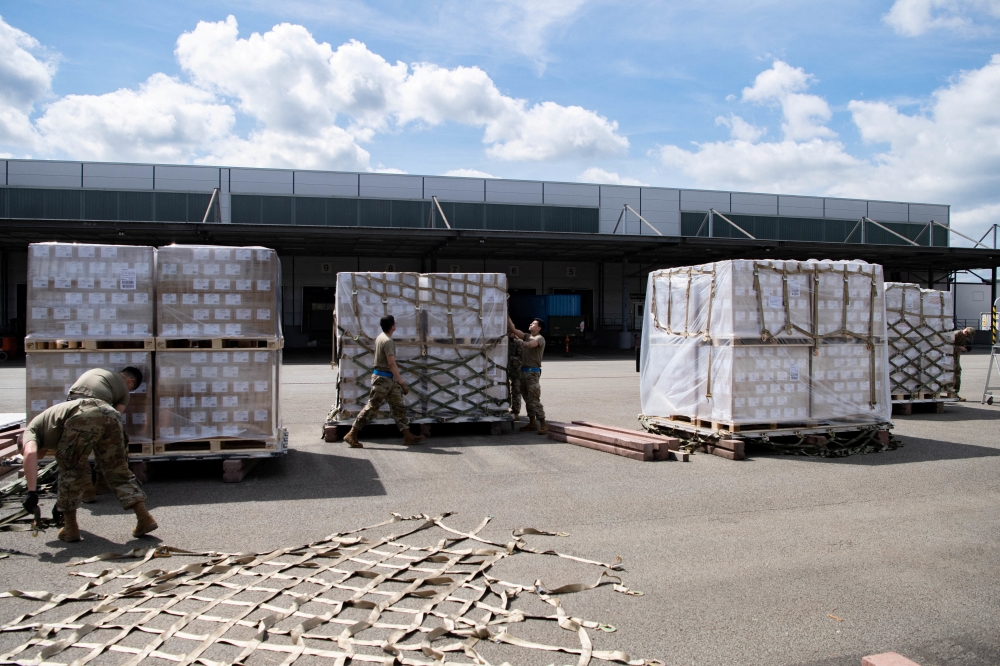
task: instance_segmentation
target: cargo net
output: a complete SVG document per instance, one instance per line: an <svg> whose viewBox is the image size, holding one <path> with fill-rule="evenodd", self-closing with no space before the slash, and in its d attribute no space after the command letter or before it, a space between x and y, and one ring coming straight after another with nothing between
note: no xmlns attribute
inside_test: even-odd
<svg viewBox="0 0 1000 666"><path fill-rule="evenodd" d="M40 508L33 514L22 509L22 503L26 497L27 489L26 481L22 478L0 487L0 532L11 532L32 531L35 536L55 522L42 518ZM57 494L58 465L54 460L39 468L36 481L36 489L41 500L49 499L55 501ZM0 548L0 558L4 557L4 550Z"/></svg>
<svg viewBox="0 0 1000 666"><path fill-rule="evenodd" d="M894 399L956 398L955 383L954 333L951 329L952 321L948 313L952 297L950 292L922 289L917 284L886 283L886 302L891 393Z"/></svg>
<svg viewBox="0 0 1000 666"><path fill-rule="evenodd" d="M488 281L492 274L342 273L338 287L338 401L327 420L331 422L355 417L367 403L374 361L374 349L378 318L390 314L396 317L397 331L394 337L397 365L411 392L403 400L411 416L417 419L458 421L503 416L509 407L507 383L506 290L500 279ZM379 419L388 416L385 406L379 413Z"/></svg>
<svg viewBox="0 0 1000 666"><path fill-rule="evenodd" d="M310 663L317 658L332 660L334 664L365 663L418 665L547 662L546 651L575 655L578 666L597 660L638 666L660 662L596 647L593 639L616 630L608 624L571 616L560 601L565 595L606 586L624 594L639 595L621 584L621 560L609 564L527 546L524 535L567 536L529 528L514 531L505 544L480 537L490 518L468 533L444 524L445 515L393 516L386 522L330 536L315 543L256 554L195 553L167 547L138 549L122 554L108 553L69 564L75 567L117 560L115 567L94 572L72 571L87 582L70 594L14 590L0 595L39 602L39 607L2 626L2 632L32 632L27 641L0 657L2 663L37 665L108 663L130 665L157 660L206 666ZM496 564L522 554L558 557L600 569L596 581L549 588L539 579L531 583L508 582L491 574ZM551 639L561 634L556 628L566 631L570 640L545 642L531 639L532 632ZM173 556L193 561L171 569L157 568ZM540 651L530 660L528 651Z"/></svg>

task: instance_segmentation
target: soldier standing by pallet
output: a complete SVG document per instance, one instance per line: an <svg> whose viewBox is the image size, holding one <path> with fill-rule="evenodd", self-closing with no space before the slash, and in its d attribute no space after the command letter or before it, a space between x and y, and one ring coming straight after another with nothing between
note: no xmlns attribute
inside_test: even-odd
<svg viewBox="0 0 1000 666"><path fill-rule="evenodd" d="M520 388L524 397L529 423L520 430L525 431L536 431L543 435L548 433L543 406L540 399L541 390L540 385L541 366L545 345L545 339L541 334L545 326L545 321L536 318L532 321L526 333L517 329L508 317L508 330L512 339L518 339L523 340L522 364L520 376Z"/></svg>
<svg viewBox="0 0 1000 666"><path fill-rule="evenodd" d="M507 372L510 402L510 412L514 422L518 421L520 412L522 399L521 382L520 378L522 365L523 346L524 344L522 340L511 335L508 346L508 357Z"/></svg>
<svg viewBox="0 0 1000 666"><path fill-rule="evenodd" d="M119 500L123 509L134 511L138 521L131 534L138 537L157 529L157 524L146 508L146 496L128 466L120 414L108 403L96 398L79 398L50 407L31 420L23 435L23 467L28 493L22 507L33 514L38 508L37 477L37 462L40 451L43 456L46 449L54 449L59 471L58 496L54 516L60 511L64 516L64 525L57 535L60 540L73 542L81 540L76 513L80 505L85 479L89 480L90 470L87 458L93 452L100 470Z"/></svg>
<svg viewBox="0 0 1000 666"><path fill-rule="evenodd" d="M344 438L352 448L363 448L358 438L361 431L375 416L379 408L384 402L388 402L392 416L407 445L417 444L424 440L424 436L414 436L410 431L403 398L410 391L400 374L395 359L395 345L391 337L395 329L395 319L391 314L380 318L380 326L383 332L375 339L373 378L369 400Z"/></svg>
<svg viewBox="0 0 1000 666"><path fill-rule="evenodd" d="M961 385L961 373L960 354L969 352L971 347L971 343L974 337L976 329L972 327L968 327L957 331L956 330L954 344L954 378L955 376L954 388L956 395L959 393ZM965 401L965 398L958 397L959 401Z"/></svg>

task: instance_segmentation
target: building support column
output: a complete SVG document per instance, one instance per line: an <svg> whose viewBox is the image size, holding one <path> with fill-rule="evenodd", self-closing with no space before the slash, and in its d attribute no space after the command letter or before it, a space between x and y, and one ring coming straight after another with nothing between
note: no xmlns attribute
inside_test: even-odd
<svg viewBox="0 0 1000 666"><path fill-rule="evenodd" d="M629 313L628 286L627 273L628 267L627 256L623 255L622 264L622 331L629 331Z"/></svg>
<svg viewBox="0 0 1000 666"><path fill-rule="evenodd" d="M997 338L997 311L996 307L997 293L997 267L993 266L991 269L991 344L996 344Z"/></svg>

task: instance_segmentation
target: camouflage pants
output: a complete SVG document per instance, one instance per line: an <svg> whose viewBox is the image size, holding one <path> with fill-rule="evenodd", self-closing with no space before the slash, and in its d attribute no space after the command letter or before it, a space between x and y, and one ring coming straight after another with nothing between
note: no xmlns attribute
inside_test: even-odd
<svg viewBox="0 0 1000 666"><path fill-rule="evenodd" d="M353 426L356 431L361 431L370 421L374 419L379 408L385 403L389 404L391 415L400 431L408 430L409 426L400 385L392 378L377 376L373 375L371 390L368 402L356 419Z"/></svg>
<svg viewBox="0 0 1000 666"><path fill-rule="evenodd" d="M545 415L544 408L541 402L540 372L528 372L522 371L520 375L521 390L524 398L527 414L529 418L535 417L540 420L545 420Z"/></svg>
<svg viewBox="0 0 1000 666"><path fill-rule="evenodd" d="M954 391L956 395L959 393L961 386L961 367L959 354L955 353L954 356Z"/></svg>
<svg viewBox="0 0 1000 666"><path fill-rule="evenodd" d="M73 511L80 507L83 489L91 483L91 472L88 460L90 453L94 453L98 468L124 508L128 509L137 503L146 501L146 496L129 468L120 417L113 407L102 401L94 399L81 400L81 408L77 414L67 420L55 454L59 470L57 506L64 511Z"/></svg>
<svg viewBox="0 0 1000 666"><path fill-rule="evenodd" d="M510 413L515 416L519 415L521 409L522 395L520 366L516 368L508 368L508 382L510 401Z"/></svg>

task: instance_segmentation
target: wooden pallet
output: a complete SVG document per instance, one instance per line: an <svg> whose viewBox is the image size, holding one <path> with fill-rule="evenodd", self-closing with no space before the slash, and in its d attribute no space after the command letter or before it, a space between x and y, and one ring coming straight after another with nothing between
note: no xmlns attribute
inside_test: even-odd
<svg viewBox="0 0 1000 666"><path fill-rule="evenodd" d="M575 421L571 423L548 422L548 435L550 439L600 451L640 461L667 460L672 459L687 461L688 453L680 451L680 441L675 438L661 436L641 431L623 429L585 421Z"/></svg>
<svg viewBox="0 0 1000 666"><path fill-rule="evenodd" d="M784 422L778 421L773 422L739 423L693 418L681 415L670 415L669 420L673 422L689 424L695 427L714 431L736 433L750 431L788 430L790 429L817 428L823 423L817 420L791 421Z"/></svg>
<svg viewBox="0 0 1000 666"><path fill-rule="evenodd" d="M178 454L219 453L231 453L277 451L280 441L276 438L210 438L204 439L177 441L167 441L157 440L153 442L153 456Z"/></svg>
<svg viewBox="0 0 1000 666"><path fill-rule="evenodd" d="M693 420L687 417L647 417L640 415L640 420L644 419L657 426L687 432L703 438L725 439L735 435L742 437L755 437L820 434L831 432L847 432L877 424L866 420L850 421L846 420L792 423L779 422L771 424L740 424L738 433L725 429L713 428L710 421Z"/></svg>
<svg viewBox="0 0 1000 666"><path fill-rule="evenodd" d="M141 441L137 442L133 440L128 443L128 452L130 456L149 456L153 455L154 446L152 441Z"/></svg>
<svg viewBox="0 0 1000 666"><path fill-rule="evenodd" d="M944 392L921 392L892 394L892 401L894 404L906 402L949 402L958 401L958 396L955 392L949 391Z"/></svg>
<svg viewBox="0 0 1000 666"><path fill-rule="evenodd" d="M94 339L72 340L45 340L25 339L25 352L62 351L114 351L118 350L129 351L153 351L155 346L155 337L150 337L130 339Z"/></svg>
<svg viewBox="0 0 1000 666"><path fill-rule="evenodd" d="M250 349L273 350L283 349L284 343L283 337L271 338L172 338L156 337L155 342L156 351L186 350L195 349Z"/></svg>

